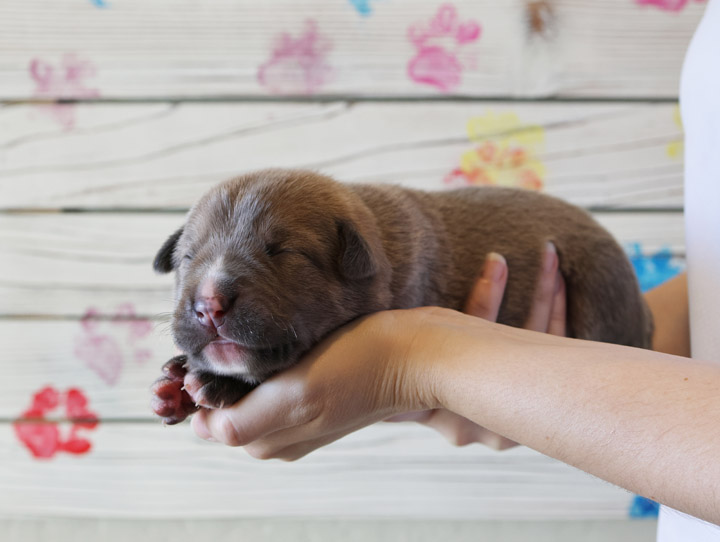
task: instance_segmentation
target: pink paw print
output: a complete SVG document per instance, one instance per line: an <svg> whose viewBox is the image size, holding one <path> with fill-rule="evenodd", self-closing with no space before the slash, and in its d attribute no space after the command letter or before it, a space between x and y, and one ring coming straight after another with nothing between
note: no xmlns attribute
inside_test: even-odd
<svg viewBox="0 0 720 542"><path fill-rule="evenodd" d="M75 340L75 355L80 359L106 383L111 386L116 384L120 377L126 358L129 357L139 364L143 364L152 357L152 350L137 344L152 332L152 324L147 320L137 318L132 304L127 303L117 307L116 313L110 321L104 323L98 319L99 311L92 307L87 310L81 322L82 332ZM113 334L102 332L102 328L109 329L125 329L126 335L124 342L118 341Z"/></svg>
<svg viewBox="0 0 720 542"><path fill-rule="evenodd" d="M92 98L99 96L99 90L85 86L84 79L95 75L95 68L88 62L80 59L72 54L67 54L62 57L59 67L38 58L32 60L29 67L29 72L36 85L35 97L52 100L65 99ZM75 121L74 108L73 104L66 104L57 103L43 107L48 113L67 130L73 128Z"/></svg>
<svg viewBox="0 0 720 542"><path fill-rule="evenodd" d="M411 26L408 31L408 38L417 49L417 53L410 61L408 65L408 75L415 82L434 86L444 92L449 92L457 87L460 83L464 66L459 57L461 50L469 44L476 42L481 34L481 27L476 21L459 22L456 8L450 4L443 4L428 24L421 23Z"/></svg>
<svg viewBox="0 0 720 542"><path fill-rule="evenodd" d="M666 11L680 11L685 8L689 1L690 0L636 0L637 5L652 5ZM706 0L695 0L695 2L703 2Z"/></svg>
<svg viewBox="0 0 720 542"><path fill-rule="evenodd" d="M270 59L258 69L258 82L272 93L279 94L315 94L331 79L333 70L327 61L326 57L331 48L330 43L318 33L316 22L307 20L304 33L300 37L294 38L286 33L281 34L277 39Z"/></svg>

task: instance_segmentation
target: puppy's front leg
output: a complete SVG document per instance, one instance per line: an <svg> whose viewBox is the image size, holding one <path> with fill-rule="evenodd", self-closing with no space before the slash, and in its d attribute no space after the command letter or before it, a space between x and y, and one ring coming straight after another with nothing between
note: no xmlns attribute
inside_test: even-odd
<svg viewBox="0 0 720 542"><path fill-rule="evenodd" d="M219 375L210 372L196 371L191 370L184 376L184 387L196 405L208 408L221 408L231 406L257 386L232 377Z"/></svg>
<svg viewBox="0 0 720 542"><path fill-rule="evenodd" d="M187 356L181 355L173 358L164 364L162 371L163 375L154 382L151 388L152 395L151 406L155 413L162 418L165 425L174 425L184 420L198 409L193 399L184 388L184 380L187 373Z"/></svg>

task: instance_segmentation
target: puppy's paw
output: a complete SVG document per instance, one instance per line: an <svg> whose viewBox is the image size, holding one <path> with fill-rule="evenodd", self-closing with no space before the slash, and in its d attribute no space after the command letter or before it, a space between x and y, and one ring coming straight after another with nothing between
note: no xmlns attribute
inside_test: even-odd
<svg viewBox="0 0 720 542"><path fill-rule="evenodd" d="M207 408L222 408L231 406L256 387L241 380L230 377L218 375L206 372L197 372L193 371L187 373L184 377L184 387L196 405Z"/></svg>
<svg viewBox="0 0 720 542"><path fill-rule="evenodd" d="M164 424L173 425L182 421L198 409L193 399L183 388L186 371L187 356L177 356L166 363L162 369L163 375L155 381L151 388L152 397L151 406L154 412L162 418Z"/></svg>

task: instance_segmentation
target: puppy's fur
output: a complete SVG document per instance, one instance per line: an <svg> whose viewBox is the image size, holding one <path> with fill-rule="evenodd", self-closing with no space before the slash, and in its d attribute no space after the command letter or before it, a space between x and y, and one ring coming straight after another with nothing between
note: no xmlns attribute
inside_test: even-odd
<svg viewBox="0 0 720 542"><path fill-rule="evenodd" d="M505 255L510 272L498 322L521 327L528 317L546 242L554 242L567 289L567 334L572 337L649 348L653 325L627 257L612 237L584 211L554 198L534 192L494 187L480 187L429 193L386 185L345 185L312 171L266 170L232 179L212 189L191 209L185 225L168 239L155 258L154 268L160 272L176 271L176 306L173 319L174 341L187 355L187 369L196 381L191 394L207 407L233 403L263 379L289 366L329 332L363 314L388 309L435 305L460 310L490 251ZM201 324L193 307L202 285L210 279L214 292L228 303L223 324L217 328ZM208 355L207 346L218 334L238 344L238 360L221 362Z"/></svg>

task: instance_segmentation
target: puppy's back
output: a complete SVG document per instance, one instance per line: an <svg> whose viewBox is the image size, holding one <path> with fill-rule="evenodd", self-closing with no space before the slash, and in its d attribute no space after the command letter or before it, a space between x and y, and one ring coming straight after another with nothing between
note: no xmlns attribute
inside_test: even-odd
<svg viewBox="0 0 720 542"><path fill-rule="evenodd" d="M535 192L497 187L475 187L443 192L423 192L388 186L364 186L355 189L375 214L385 236L384 242L393 267L399 257L399 271L394 280L405 285L394 289L404 294L396 299L396 308L423 305L438 305L460 310L484 264L487 253L493 251L502 254L508 262L509 277L498 321L505 324L520 327L527 321L546 242L553 242L557 248L561 271L566 283L568 335L579 338L649 348L652 335L652 319L640 292L632 267L623 250L607 231L586 212L561 200Z"/></svg>

